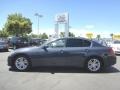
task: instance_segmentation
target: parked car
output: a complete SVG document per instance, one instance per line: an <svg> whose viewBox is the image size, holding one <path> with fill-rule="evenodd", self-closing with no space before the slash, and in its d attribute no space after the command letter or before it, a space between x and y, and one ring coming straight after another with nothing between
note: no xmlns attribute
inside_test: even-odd
<svg viewBox="0 0 120 90"><path fill-rule="evenodd" d="M10 66L14 69L21 71L25 71L30 69L31 67L44 66L67 66L78 67L82 67L86 69L91 72L98 72L102 70L102 69L110 66L116 64L116 56L113 51L111 47L107 47L100 44L94 41L83 38L59 38L61 39L57 39L53 41L51 41L46 43L41 46L37 47L32 47L19 49L14 51L8 58L8 66Z"/></svg>
<svg viewBox="0 0 120 90"><path fill-rule="evenodd" d="M21 37L12 37L9 41L9 46L13 48L14 49L25 47L29 46L29 40L27 38Z"/></svg>
<svg viewBox="0 0 120 90"><path fill-rule="evenodd" d="M111 44L110 46L112 47L114 52L116 53L114 54L120 54L120 41L118 40L114 40Z"/></svg>
<svg viewBox="0 0 120 90"><path fill-rule="evenodd" d="M7 42L5 41L1 41L0 39L0 51L8 51L9 47Z"/></svg>

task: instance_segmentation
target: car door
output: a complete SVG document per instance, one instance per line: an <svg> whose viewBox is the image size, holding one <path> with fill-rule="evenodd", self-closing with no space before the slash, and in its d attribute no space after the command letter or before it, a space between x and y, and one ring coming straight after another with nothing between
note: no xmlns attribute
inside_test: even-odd
<svg viewBox="0 0 120 90"><path fill-rule="evenodd" d="M66 65L71 66L80 66L78 67L82 66L81 67L84 65L84 61L86 57L87 53L88 53L90 48L91 42L85 40L79 39L67 39L66 48L65 47L64 51L66 54Z"/></svg>
<svg viewBox="0 0 120 90"><path fill-rule="evenodd" d="M45 48L41 50L41 51L36 53L37 57L37 63L36 64L40 66L60 66L64 65L65 58L63 50L64 50L65 46L65 39L58 39L45 45Z"/></svg>

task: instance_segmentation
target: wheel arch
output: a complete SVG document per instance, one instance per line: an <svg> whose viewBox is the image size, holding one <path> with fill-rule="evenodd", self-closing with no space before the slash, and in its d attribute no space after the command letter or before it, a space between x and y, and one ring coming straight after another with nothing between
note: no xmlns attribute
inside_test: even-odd
<svg viewBox="0 0 120 90"><path fill-rule="evenodd" d="M30 56L24 53L17 53L19 54L15 54L13 58L12 64L14 64L15 59L20 56L24 56L24 57L28 58L29 61L32 66L31 58L29 57Z"/></svg>
<svg viewBox="0 0 120 90"><path fill-rule="evenodd" d="M96 58L100 60L102 64L102 66L104 66L104 62L102 57L97 55L92 55L87 57L85 62L84 65L85 66L88 60L92 58Z"/></svg>

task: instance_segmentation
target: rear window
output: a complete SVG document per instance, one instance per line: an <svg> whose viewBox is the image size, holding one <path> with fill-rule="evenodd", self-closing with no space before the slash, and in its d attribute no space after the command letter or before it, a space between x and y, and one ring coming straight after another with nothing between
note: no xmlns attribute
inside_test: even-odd
<svg viewBox="0 0 120 90"><path fill-rule="evenodd" d="M95 45L98 46L108 46L106 42L103 40L94 40L95 43L96 41Z"/></svg>
<svg viewBox="0 0 120 90"><path fill-rule="evenodd" d="M102 47L103 45L95 41L93 41L92 46L95 47Z"/></svg>

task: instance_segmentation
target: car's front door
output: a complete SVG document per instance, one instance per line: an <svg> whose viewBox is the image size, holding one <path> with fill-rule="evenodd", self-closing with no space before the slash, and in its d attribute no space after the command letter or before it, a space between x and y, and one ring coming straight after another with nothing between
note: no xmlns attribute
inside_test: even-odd
<svg viewBox="0 0 120 90"><path fill-rule="evenodd" d="M37 53L37 63L35 64L42 66L60 66L64 65L65 57L64 52L63 52L65 48L65 39L59 39L57 40L56 40L47 44L45 48L43 48L43 50Z"/></svg>

